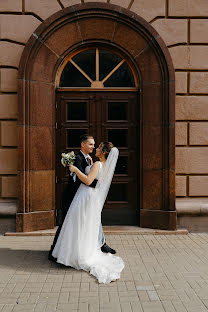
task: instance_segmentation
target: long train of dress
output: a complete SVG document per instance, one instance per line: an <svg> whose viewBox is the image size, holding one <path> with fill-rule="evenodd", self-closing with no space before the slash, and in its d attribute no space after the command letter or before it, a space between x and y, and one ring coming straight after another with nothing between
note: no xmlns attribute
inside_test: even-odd
<svg viewBox="0 0 208 312"><path fill-rule="evenodd" d="M102 206L96 189L91 188L83 184L81 184L70 206L52 255L57 258L57 262L78 269L84 270L96 277L99 283L110 283L110 282L120 278L120 274L124 267L124 263L122 259L109 253L106 254L101 251L98 244L99 228L101 221L101 216ZM96 178L98 178L102 170L102 165L101 162L99 172ZM90 169L89 165L86 169L86 174L88 174Z"/></svg>

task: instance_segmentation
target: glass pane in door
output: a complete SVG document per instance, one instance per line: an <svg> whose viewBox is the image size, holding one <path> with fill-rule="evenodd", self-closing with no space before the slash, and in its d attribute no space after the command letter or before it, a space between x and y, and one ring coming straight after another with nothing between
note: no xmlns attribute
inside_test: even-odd
<svg viewBox="0 0 208 312"><path fill-rule="evenodd" d="M125 61L112 75L109 79L108 78L104 84L105 87L135 87L135 83L133 74L126 62Z"/></svg>
<svg viewBox="0 0 208 312"><path fill-rule="evenodd" d="M96 79L95 74L95 49L91 49L82 52L76 55L72 58L75 63L90 77L93 81Z"/></svg>
<svg viewBox="0 0 208 312"><path fill-rule="evenodd" d="M128 145L128 139L127 141L128 135L128 129L108 129L108 141L112 142L116 147L127 147Z"/></svg>
<svg viewBox="0 0 208 312"><path fill-rule="evenodd" d="M127 112L127 102L108 102L108 120L126 120L128 119Z"/></svg>
<svg viewBox="0 0 208 312"><path fill-rule="evenodd" d="M67 120L87 120L87 103L85 102L67 102Z"/></svg>
<svg viewBox="0 0 208 312"><path fill-rule="evenodd" d="M91 85L91 83L78 69L69 61L65 67L61 75L60 82L60 87L90 87Z"/></svg>
<svg viewBox="0 0 208 312"><path fill-rule="evenodd" d="M128 201L128 184L124 184L125 183L121 184L112 184L109 191L108 197L108 201Z"/></svg>
<svg viewBox="0 0 208 312"><path fill-rule="evenodd" d="M111 52L107 50L104 50L100 49L99 52L99 58L100 76L100 81L102 81L117 65L121 62L122 58L118 55Z"/></svg>
<svg viewBox="0 0 208 312"><path fill-rule="evenodd" d="M115 170L115 174L128 174L128 157L126 156L119 156L118 159Z"/></svg>

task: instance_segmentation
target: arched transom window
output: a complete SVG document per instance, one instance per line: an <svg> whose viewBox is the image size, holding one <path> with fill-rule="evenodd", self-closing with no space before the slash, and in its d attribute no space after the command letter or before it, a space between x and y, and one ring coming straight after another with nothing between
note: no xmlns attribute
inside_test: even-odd
<svg viewBox="0 0 208 312"><path fill-rule="evenodd" d="M57 79L57 87L62 89L63 88L89 88L96 89L111 88L109 89L116 88L121 89L130 88L137 89L137 81L134 73L127 60L120 56L119 54L113 53L109 50L101 48L88 48L70 56L70 57L65 60L60 69Z"/></svg>

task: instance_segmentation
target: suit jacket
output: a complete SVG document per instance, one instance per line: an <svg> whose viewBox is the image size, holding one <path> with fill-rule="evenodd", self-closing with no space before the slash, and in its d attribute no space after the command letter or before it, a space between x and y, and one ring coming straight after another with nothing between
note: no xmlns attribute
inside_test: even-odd
<svg viewBox="0 0 208 312"><path fill-rule="evenodd" d="M68 184L64 190L62 197L62 219L63 221L66 215L68 210L68 209L74 197L76 192L78 189L81 183L82 183L78 177L76 175L76 180L74 183L73 177L69 174ZM83 154L79 151L79 152L76 156L76 158L74 164L82 173L85 173L85 169L88 165L85 158ZM97 183L97 182L96 178L89 186L90 187L95 187Z"/></svg>

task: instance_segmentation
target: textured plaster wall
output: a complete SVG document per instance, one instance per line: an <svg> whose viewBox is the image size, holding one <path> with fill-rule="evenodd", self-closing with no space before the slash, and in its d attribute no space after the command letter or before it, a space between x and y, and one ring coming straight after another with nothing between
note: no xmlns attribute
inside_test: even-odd
<svg viewBox="0 0 208 312"><path fill-rule="evenodd" d="M176 194L179 200L199 200L208 198L208 60L208 38L207 34L208 24L208 0L111 0L107 2L127 8L146 19L158 32L168 47L174 63L176 76ZM43 20L64 7L87 1L69 0L0 0L0 7L0 213L5 202L15 202L18 196L17 167L17 144L18 140L16 128L17 114L17 73L19 61L24 47L31 34ZM10 204L7 209L15 209Z"/></svg>

